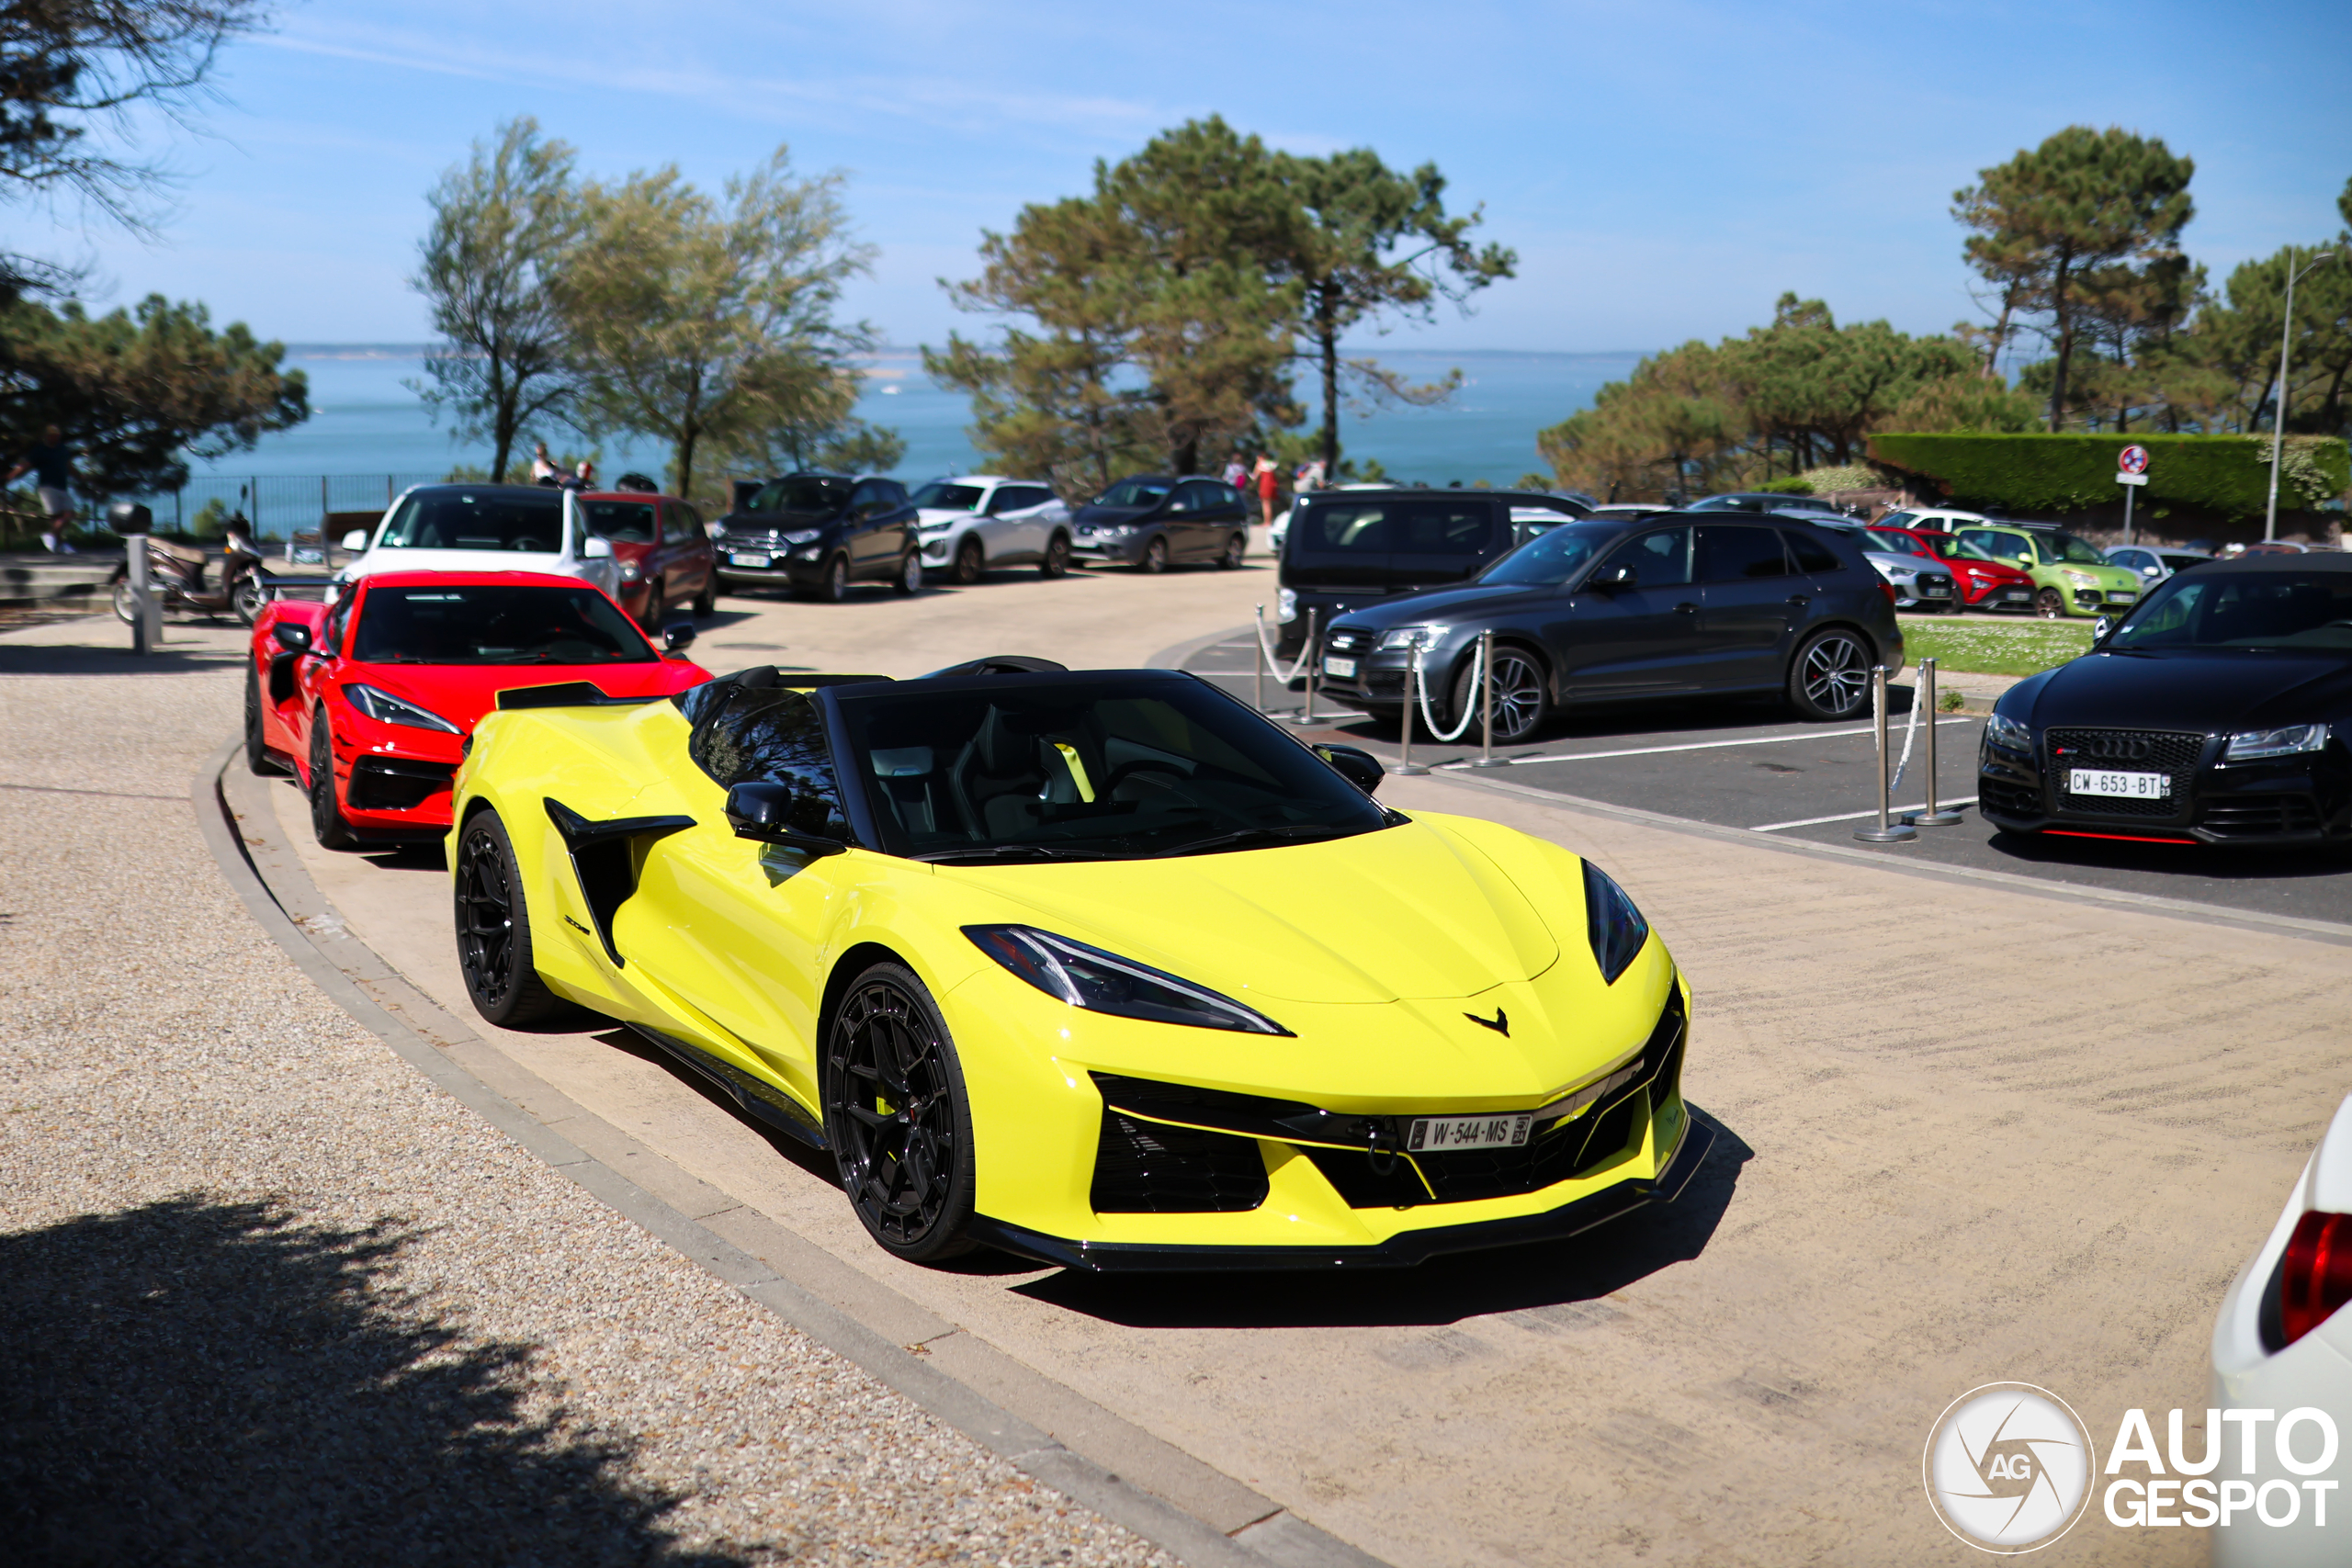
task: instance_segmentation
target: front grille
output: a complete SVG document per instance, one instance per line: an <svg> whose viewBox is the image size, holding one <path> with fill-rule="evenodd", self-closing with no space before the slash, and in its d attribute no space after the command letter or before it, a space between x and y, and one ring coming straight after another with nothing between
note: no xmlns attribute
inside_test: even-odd
<svg viewBox="0 0 2352 1568"><path fill-rule="evenodd" d="M1332 629L1325 641L1325 651L1343 654L1370 650L1374 641L1373 633L1358 628L1341 626Z"/></svg>
<svg viewBox="0 0 2352 1568"><path fill-rule="evenodd" d="M2217 800L2207 804L2200 812L2198 825L2223 837L2252 837L2316 832L2322 822L2316 803L2310 795L2284 795Z"/></svg>
<svg viewBox="0 0 2352 1568"><path fill-rule="evenodd" d="M1948 576L1937 574L1922 574L1916 579L1920 594L1931 596L1949 596L1952 590L1952 580Z"/></svg>
<svg viewBox="0 0 2352 1568"><path fill-rule="evenodd" d="M1106 1107L1102 1116L1091 1194L1091 1206L1096 1213L1229 1213L1254 1210L1265 1201L1269 1188L1265 1166L1255 1139L1140 1121Z"/></svg>
<svg viewBox="0 0 2352 1568"><path fill-rule="evenodd" d="M349 804L354 809L407 810L415 808L430 797L451 787L456 764L393 758L362 757L355 762L349 786Z"/></svg>
<svg viewBox="0 0 2352 1568"><path fill-rule="evenodd" d="M2187 732L2052 728L2045 735L2052 784L2062 809L2090 816L2176 819L2186 808L2189 783L2207 741L2203 735ZM2170 791L2160 798L2139 799L2076 795L2067 788L2071 769L2080 767L2119 772L2153 772L2167 774Z"/></svg>
<svg viewBox="0 0 2352 1568"><path fill-rule="evenodd" d="M2038 793L2030 789L1982 775L1979 780L1979 810L2015 819L2030 819L2044 815L2042 802Z"/></svg>

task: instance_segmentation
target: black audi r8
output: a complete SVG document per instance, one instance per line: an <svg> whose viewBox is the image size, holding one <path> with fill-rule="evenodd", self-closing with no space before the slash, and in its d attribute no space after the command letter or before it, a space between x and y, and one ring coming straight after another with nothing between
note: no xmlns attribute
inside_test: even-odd
<svg viewBox="0 0 2352 1568"><path fill-rule="evenodd" d="M1984 730L1980 754L1979 814L2007 831L2158 843L2289 845L2352 841L2352 554L2256 555L2201 564L2164 581L2076 660L2018 683L2001 698Z"/></svg>

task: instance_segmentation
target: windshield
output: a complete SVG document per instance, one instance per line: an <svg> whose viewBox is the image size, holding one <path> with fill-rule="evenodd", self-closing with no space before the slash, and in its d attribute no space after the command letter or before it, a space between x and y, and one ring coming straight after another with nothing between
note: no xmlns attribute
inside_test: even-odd
<svg viewBox="0 0 2352 1568"><path fill-rule="evenodd" d="M972 512L979 509L984 492L982 487L933 481L920 488L912 494L911 502L917 508Z"/></svg>
<svg viewBox="0 0 2352 1568"><path fill-rule="evenodd" d="M1937 557L1945 559L1989 560L1992 559L1974 547L1961 542L1953 535L1939 532L1923 532L1919 536L1925 538Z"/></svg>
<svg viewBox="0 0 2352 1568"><path fill-rule="evenodd" d="M1094 498L1091 504L1110 508L1145 509L1155 506L1170 493L1172 485L1163 480L1125 479L1114 485Z"/></svg>
<svg viewBox="0 0 2352 1568"><path fill-rule="evenodd" d="M435 584L405 587L376 585L366 593L351 656L360 661L466 665L537 663L578 664L648 661L659 656L618 609L594 589L505 585Z"/></svg>
<svg viewBox="0 0 2352 1568"><path fill-rule="evenodd" d="M559 553L564 541L560 491L440 491L406 496L381 536L380 545L392 547Z"/></svg>
<svg viewBox="0 0 2352 1568"><path fill-rule="evenodd" d="M1867 530L1867 536L1874 547L1883 552L1918 556L1926 556L1930 552L1917 540L1908 535L1880 529Z"/></svg>
<svg viewBox="0 0 2352 1568"><path fill-rule="evenodd" d="M2352 652L2352 572L2286 572L2225 577L2194 573L2168 578L2128 617L2103 646L2114 650L2196 649L2295 649Z"/></svg>
<svg viewBox="0 0 2352 1568"><path fill-rule="evenodd" d="M2084 541L2068 533L2055 532L2031 536L2039 562L2043 565L2066 564L2099 566L2108 564L2103 556Z"/></svg>
<svg viewBox="0 0 2352 1568"><path fill-rule="evenodd" d="M1482 585L1556 586L1563 584L1607 544L1623 535L1623 525L1570 523L1545 532L1492 563L1476 581Z"/></svg>
<svg viewBox="0 0 2352 1568"><path fill-rule="evenodd" d="M847 504L853 483L846 479L797 477L771 482L754 494L742 509L746 513L809 517L828 517L841 511Z"/></svg>
<svg viewBox="0 0 2352 1568"><path fill-rule="evenodd" d="M647 502L583 502L587 528L592 534L611 541L649 544L654 541L655 508Z"/></svg>
<svg viewBox="0 0 2352 1568"><path fill-rule="evenodd" d="M1191 678L1108 676L991 681L985 688L925 694L915 682L880 694L839 698L855 761L890 852L933 860L1148 859L1348 836L1385 827L1387 814L1297 742L1230 697Z"/></svg>

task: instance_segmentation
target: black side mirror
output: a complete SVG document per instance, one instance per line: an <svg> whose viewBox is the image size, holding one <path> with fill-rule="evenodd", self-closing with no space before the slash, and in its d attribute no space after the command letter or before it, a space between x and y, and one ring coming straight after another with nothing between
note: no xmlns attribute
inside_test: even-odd
<svg viewBox="0 0 2352 1568"><path fill-rule="evenodd" d="M1636 568L1632 563L1618 563L1590 579L1586 585L1607 594L1620 591L1638 587L1638 575Z"/></svg>
<svg viewBox="0 0 2352 1568"><path fill-rule="evenodd" d="M780 844L816 856L844 852L848 846L837 838L796 829L794 822L813 816L821 820L828 817L822 801L778 783L760 782L736 784L729 789L723 810L736 837Z"/></svg>
<svg viewBox="0 0 2352 1568"><path fill-rule="evenodd" d="M664 652L673 654L681 653L694 643L697 635L696 629L691 621L679 621L667 624L662 629L662 641Z"/></svg>
<svg viewBox="0 0 2352 1568"><path fill-rule="evenodd" d="M1384 767L1374 756L1360 749L1342 745L1323 744L1313 747L1316 754L1368 796L1373 795L1385 774Z"/></svg>
<svg viewBox="0 0 2352 1568"><path fill-rule="evenodd" d="M294 622L279 622L272 627L273 637L288 652L299 654L311 651L312 645L311 628L304 624Z"/></svg>

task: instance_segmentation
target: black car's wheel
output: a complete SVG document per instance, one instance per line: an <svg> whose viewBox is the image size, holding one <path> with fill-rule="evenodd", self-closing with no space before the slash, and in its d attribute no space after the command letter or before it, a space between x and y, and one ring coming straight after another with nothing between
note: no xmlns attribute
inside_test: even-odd
<svg viewBox="0 0 2352 1568"><path fill-rule="evenodd" d="M454 927L462 976L472 1003L487 1021L516 1029L566 1011L567 1005L547 987L535 967L526 902L511 841L495 810L482 810L468 819L459 845L454 897Z"/></svg>
<svg viewBox="0 0 2352 1568"><path fill-rule="evenodd" d="M249 771L256 776L282 775L288 769L267 748L264 739L262 698L257 672L250 664L247 669L244 699L244 744Z"/></svg>
<svg viewBox="0 0 2352 1568"><path fill-rule="evenodd" d="M698 618L707 618L716 614L717 589L714 579L707 576L704 587L693 602L693 613Z"/></svg>
<svg viewBox="0 0 2352 1568"><path fill-rule="evenodd" d="M1237 570L1243 565L1247 548L1247 540L1245 535L1236 534L1230 537L1225 549L1219 558L1218 564L1224 570Z"/></svg>
<svg viewBox="0 0 2352 1568"><path fill-rule="evenodd" d="M838 604L844 603L849 593L850 575L849 560L845 555L837 554L828 563L818 591L818 596L826 603Z"/></svg>
<svg viewBox="0 0 2352 1568"><path fill-rule="evenodd" d="M912 1262L934 1262L970 1250L975 1244L965 1234L973 1212L975 1184L971 1122L958 1059L944 1021L921 980L901 964L883 961L865 969L845 990L828 1031L820 1082L828 1137L834 1150L846 1192L865 1226L884 1249Z"/></svg>
<svg viewBox="0 0 2352 1568"><path fill-rule="evenodd" d="M309 797L312 827L317 842L325 849L339 851L357 848L358 840L343 814L335 795L331 724L323 704L314 711L308 755Z"/></svg>
<svg viewBox="0 0 2352 1568"><path fill-rule="evenodd" d="M1858 634L1840 628L1829 628L1814 634L1802 644L1792 664L1788 690L1790 701L1805 718L1824 721L1848 719L1869 707L1873 654Z"/></svg>
<svg viewBox="0 0 2352 1568"><path fill-rule="evenodd" d="M644 604L639 618L639 625L646 632L659 634L665 607L665 584L658 579L648 583Z"/></svg>
<svg viewBox="0 0 2352 1568"><path fill-rule="evenodd" d="M892 585L894 592L902 596L910 596L920 592L923 582L923 574L919 549L910 549L905 553Z"/></svg>
<svg viewBox="0 0 2352 1568"><path fill-rule="evenodd" d="M1494 740L1514 743L1532 736L1548 714L1549 697L1544 671L1532 656L1521 649L1502 645L1494 650ZM1455 680L1450 714L1454 724L1466 713L1473 716L1464 740L1479 739L1482 695L1474 679L1476 659L1463 666Z"/></svg>
<svg viewBox="0 0 2352 1568"><path fill-rule="evenodd" d="M978 582L983 573L985 562L983 547L978 538L967 535L959 546L954 564L952 577L956 583L967 586Z"/></svg>
<svg viewBox="0 0 2352 1568"><path fill-rule="evenodd" d="M2042 618L2058 619L2064 618L2067 613L2064 598L2057 589L2045 587L2037 592L2034 602L2036 614Z"/></svg>
<svg viewBox="0 0 2352 1568"><path fill-rule="evenodd" d="M1150 574L1160 574L1167 570L1170 560L1170 552L1165 536L1156 536L1148 543L1138 565L1142 571Z"/></svg>
<svg viewBox="0 0 2352 1568"><path fill-rule="evenodd" d="M1057 530L1052 536L1041 559L1039 569L1042 576L1048 579L1056 579L1066 576L1070 569L1070 541L1069 536Z"/></svg>

